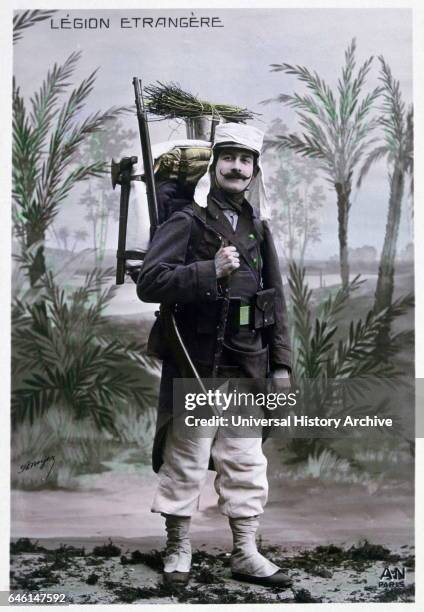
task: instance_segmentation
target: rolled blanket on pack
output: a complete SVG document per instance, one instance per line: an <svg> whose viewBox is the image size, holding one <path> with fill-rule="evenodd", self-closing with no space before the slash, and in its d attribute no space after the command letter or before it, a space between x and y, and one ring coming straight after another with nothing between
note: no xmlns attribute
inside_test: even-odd
<svg viewBox="0 0 424 612"><path fill-rule="evenodd" d="M193 200L195 185L207 169L211 153L210 147L189 146L187 147L176 147L159 157L155 164L155 174L157 189L159 223L163 223L174 212L182 209Z"/></svg>
<svg viewBox="0 0 424 612"><path fill-rule="evenodd" d="M195 146L191 145L185 146L175 146L169 151L158 158L155 162L155 176L158 182L173 180L185 184L194 186L205 172L208 166L211 154L210 143L209 146Z"/></svg>

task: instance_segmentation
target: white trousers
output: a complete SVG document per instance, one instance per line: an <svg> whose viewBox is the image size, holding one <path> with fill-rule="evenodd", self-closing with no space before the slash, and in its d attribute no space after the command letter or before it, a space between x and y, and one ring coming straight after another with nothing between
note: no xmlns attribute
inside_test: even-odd
<svg viewBox="0 0 424 612"><path fill-rule="evenodd" d="M167 436L164 452L164 462L159 471L159 484L152 506L152 512L184 516L190 516L199 508L199 496L207 475L209 460L211 456L217 473L215 480L215 489L218 495L218 505L221 513L231 518L251 517L262 514L268 495L268 483L266 474L267 460L263 453L261 438L229 438L222 435L222 431L218 426L209 438L202 438L195 435L190 438L187 428L182 432L170 425Z"/></svg>

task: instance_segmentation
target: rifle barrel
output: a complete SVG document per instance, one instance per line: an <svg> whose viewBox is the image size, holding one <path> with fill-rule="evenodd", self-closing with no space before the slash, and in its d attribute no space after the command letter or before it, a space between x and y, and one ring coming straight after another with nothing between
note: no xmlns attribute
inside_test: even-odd
<svg viewBox="0 0 424 612"><path fill-rule="evenodd" d="M154 169L147 118L147 114L144 103L142 91L142 84L140 78L134 77L133 82L137 112L137 116L140 135L145 179L149 214L151 231L151 238L158 224L158 214L156 188L154 176Z"/></svg>

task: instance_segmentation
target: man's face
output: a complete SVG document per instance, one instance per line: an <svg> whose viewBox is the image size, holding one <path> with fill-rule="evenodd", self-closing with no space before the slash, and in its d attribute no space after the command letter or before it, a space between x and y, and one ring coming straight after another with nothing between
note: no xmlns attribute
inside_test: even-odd
<svg viewBox="0 0 424 612"><path fill-rule="evenodd" d="M255 168L254 158L254 154L246 150L233 147L228 147L219 151L215 169L215 175L217 184L225 191L232 193L241 193L247 189L253 177Z"/></svg>

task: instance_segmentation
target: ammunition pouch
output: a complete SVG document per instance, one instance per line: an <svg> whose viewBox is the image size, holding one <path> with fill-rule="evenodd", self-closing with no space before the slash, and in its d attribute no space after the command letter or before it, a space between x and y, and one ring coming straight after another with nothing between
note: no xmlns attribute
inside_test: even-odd
<svg viewBox="0 0 424 612"><path fill-rule="evenodd" d="M231 335L238 332L241 326L247 326L251 329L257 330L275 324L275 288L258 291L248 304L241 301L240 298L230 298L230 306L226 332Z"/></svg>
<svg viewBox="0 0 424 612"><path fill-rule="evenodd" d="M253 328L258 329L272 325L275 323L275 288L264 290L258 292L255 297L255 302L253 312Z"/></svg>
<svg viewBox="0 0 424 612"><path fill-rule="evenodd" d="M247 327L255 330L270 326L275 323L275 288L258 291L248 303L237 297L231 297L228 314L225 334L230 336L238 333L241 327ZM224 298L220 297L214 302L204 302L186 305L177 305L177 322L194 326L198 334L215 334L216 332Z"/></svg>
<svg viewBox="0 0 424 612"><path fill-rule="evenodd" d="M162 360L168 359L171 357L171 353L164 329L162 319L159 311L155 311L156 318L149 335L146 354L150 357Z"/></svg>

